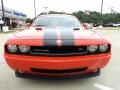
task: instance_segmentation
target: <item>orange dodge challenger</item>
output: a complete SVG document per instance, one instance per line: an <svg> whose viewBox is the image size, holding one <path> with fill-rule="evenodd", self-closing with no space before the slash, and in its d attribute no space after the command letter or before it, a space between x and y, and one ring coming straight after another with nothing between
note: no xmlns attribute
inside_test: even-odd
<svg viewBox="0 0 120 90"><path fill-rule="evenodd" d="M67 75L67 76L71 75L82 74L86 74L100 72L100 69L106 66L107 62L108 63L111 56L111 44L104 38L102 36L91 30L84 30L84 29L81 24L76 17L70 15L60 14L50 14L46 15L41 15L36 18L33 23L29 29L30 30L25 30L15 34L7 40L7 41L4 46L4 56L8 65L15 71L16 76L27 74L28 75L32 74L35 75L43 75L58 76Z"/></svg>

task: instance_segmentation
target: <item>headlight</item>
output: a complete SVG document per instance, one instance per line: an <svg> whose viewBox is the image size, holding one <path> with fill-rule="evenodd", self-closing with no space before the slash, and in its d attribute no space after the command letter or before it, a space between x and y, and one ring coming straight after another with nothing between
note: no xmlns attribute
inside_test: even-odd
<svg viewBox="0 0 120 90"><path fill-rule="evenodd" d="M19 45L21 46L18 46L20 52L21 52L25 53L29 51L29 46L23 45Z"/></svg>
<svg viewBox="0 0 120 90"><path fill-rule="evenodd" d="M93 53L94 52L98 49L98 45L91 45L87 47L88 51Z"/></svg>
<svg viewBox="0 0 120 90"><path fill-rule="evenodd" d="M99 51L102 52L106 52L108 49L108 44L103 44L99 46Z"/></svg>
<svg viewBox="0 0 120 90"><path fill-rule="evenodd" d="M16 52L17 50L17 46L15 45L7 45L7 48L9 52Z"/></svg>

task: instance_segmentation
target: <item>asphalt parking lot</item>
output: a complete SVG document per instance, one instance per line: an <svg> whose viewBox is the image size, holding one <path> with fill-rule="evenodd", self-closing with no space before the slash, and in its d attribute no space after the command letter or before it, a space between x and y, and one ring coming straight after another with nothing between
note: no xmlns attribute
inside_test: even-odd
<svg viewBox="0 0 120 90"><path fill-rule="evenodd" d="M62 79L63 80L55 79L43 79L45 78L39 79L26 79L16 78L13 71L8 67L3 57L3 46L8 37L14 33L16 32L8 33L0 33L0 90L120 90L120 51L120 29L118 30L97 30L97 32L105 36L112 44L112 57L108 65L101 71L101 75L96 77L80 79L68 79L70 80Z"/></svg>

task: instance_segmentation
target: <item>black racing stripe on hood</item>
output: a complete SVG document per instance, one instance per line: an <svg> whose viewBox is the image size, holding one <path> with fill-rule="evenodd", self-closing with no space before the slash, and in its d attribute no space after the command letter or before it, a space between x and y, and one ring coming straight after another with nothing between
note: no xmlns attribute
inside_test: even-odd
<svg viewBox="0 0 120 90"><path fill-rule="evenodd" d="M62 41L62 46L74 46L74 34L72 29L63 29L65 30L60 30L61 37Z"/></svg>
<svg viewBox="0 0 120 90"><path fill-rule="evenodd" d="M57 41L57 32L55 30L45 29L44 32L44 46L57 46L56 39Z"/></svg>

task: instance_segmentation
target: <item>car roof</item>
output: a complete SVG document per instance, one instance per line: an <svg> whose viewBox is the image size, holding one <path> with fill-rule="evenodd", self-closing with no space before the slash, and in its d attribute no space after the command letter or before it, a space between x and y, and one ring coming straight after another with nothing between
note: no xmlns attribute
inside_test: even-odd
<svg viewBox="0 0 120 90"><path fill-rule="evenodd" d="M69 17L73 18L71 17L75 18L75 16L66 14L47 14L38 16L39 17L43 16L44 17Z"/></svg>

